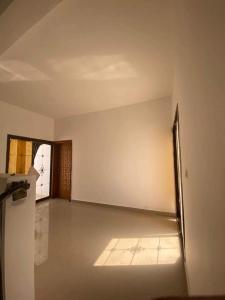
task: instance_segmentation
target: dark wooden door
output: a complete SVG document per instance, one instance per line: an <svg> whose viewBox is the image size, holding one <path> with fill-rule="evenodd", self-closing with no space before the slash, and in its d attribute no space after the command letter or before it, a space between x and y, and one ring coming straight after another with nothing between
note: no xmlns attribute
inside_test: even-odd
<svg viewBox="0 0 225 300"><path fill-rule="evenodd" d="M72 141L62 141L58 142L53 143L53 167L52 190L52 197L55 198L61 198L71 200L71 188L72 166Z"/></svg>

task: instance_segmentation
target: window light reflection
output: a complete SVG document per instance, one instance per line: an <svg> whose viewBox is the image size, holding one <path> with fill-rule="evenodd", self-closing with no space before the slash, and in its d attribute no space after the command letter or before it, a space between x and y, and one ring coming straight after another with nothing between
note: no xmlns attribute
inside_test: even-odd
<svg viewBox="0 0 225 300"><path fill-rule="evenodd" d="M2 60L1 58L0 63L0 82L27 81L43 81L50 80L50 78L45 74L41 71L39 70L35 67L25 62L17 60Z"/></svg>
<svg viewBox="0 0 225 300"><path fill-rule="evenodd" d="M77 57L64 60L49 60L49 62L54 69L62 74L74 79L87 80L113 80L118 79L133 78L137 77L137 74L131 63L124 58L123 55L88 55L86 56Z"/></svg>
<svg viewBox="0 0 225 300"><path fill-rule="evenodd" d="M94 266L131 266L171 264L175 264L181 255L180 250L179 236L153 236L155 237L137 238L132 238L112 239L94 264Z"/></svg>

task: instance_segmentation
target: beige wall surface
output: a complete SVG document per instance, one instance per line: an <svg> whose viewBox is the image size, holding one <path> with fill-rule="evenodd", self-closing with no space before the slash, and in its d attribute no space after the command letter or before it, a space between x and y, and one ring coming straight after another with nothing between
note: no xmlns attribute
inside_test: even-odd
<svg viewBox="0 0 225 300"><path fill-rule="evenodd" d="M36 138L49 140L53 140L54 134L54 123L53 119L23 109L0 101L0 173L5 172L6 160L7 135L7 134L11 134Z"/></svg>
<svg viewBox="0 0 225 300"><path fill-rule="evenodd" d="M128 106L121 108L56 120L55 135L56 140L73 139L73 165L72 188L72 199L137 208L170 212L175 212L173 172L172 139L171 134L171 100L167 98Z"/></svg>
<svg viewBox="0 0 225 300"><path fill-rule="evenodd" d="M225 294L225 288L225 204L225 82L225 1L192 0L184 1L178 0L177 5L177 13L178 19L177 32L178 36L177 45L177 54L175 87L173 101L173 107L179 102L181 132L181 142L183 173L184 199L186 242L187 270L190 294ZM188 173L188 178L184 176L186 169Z"/></svg>

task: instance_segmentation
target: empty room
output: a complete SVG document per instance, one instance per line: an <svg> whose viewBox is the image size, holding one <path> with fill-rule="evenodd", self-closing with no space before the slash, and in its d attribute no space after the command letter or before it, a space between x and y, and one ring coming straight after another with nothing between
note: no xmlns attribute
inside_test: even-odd
<svg viewBox="0 0 225 300"><path fill-rule="evenodd" d="M225 0L0 0L0 230L0 300L115 300L184 299L225 299L225 78Z"/></svg>

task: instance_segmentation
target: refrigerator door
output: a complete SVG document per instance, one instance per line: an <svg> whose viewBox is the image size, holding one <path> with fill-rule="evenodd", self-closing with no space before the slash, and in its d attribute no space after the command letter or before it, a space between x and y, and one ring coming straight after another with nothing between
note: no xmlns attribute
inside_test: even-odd
<svg viewBox="0 0 225 300"><path fill-rule="evenodd" d="M1 256L3 280L2 284L3 288L4 300L23 300L25 299L34 300L34 234L35 212L35 189L36 185L34 176L16 175L17 176L0 175L0 194L4 191L6 185L13 181L27 180L30 184L30 188L27 192L27 197L23 199L14 202L11 196L6 199L2 209L3 231L3 242L1 245Z"/></svg>

